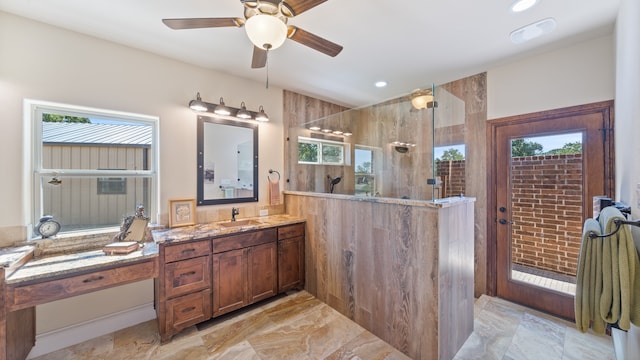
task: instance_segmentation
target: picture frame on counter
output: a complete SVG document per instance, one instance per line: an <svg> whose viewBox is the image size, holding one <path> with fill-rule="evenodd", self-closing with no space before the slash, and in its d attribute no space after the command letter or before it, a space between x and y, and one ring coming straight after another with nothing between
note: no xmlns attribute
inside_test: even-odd
<svg viewBox="0 0 640 360"><path fill-rule="evenodd" d="M169 227L171 228L185 226L196 225L196 203L195 199L188 198L186 199L173 199L169 200Z"/></svg>

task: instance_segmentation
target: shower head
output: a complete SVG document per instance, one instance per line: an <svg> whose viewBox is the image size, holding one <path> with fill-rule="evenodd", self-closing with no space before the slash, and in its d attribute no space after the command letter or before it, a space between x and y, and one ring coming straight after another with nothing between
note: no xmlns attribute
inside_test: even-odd
<svg viewBox="0 0 640 360"><path fill-rule="evenodd" d="M332 178L330 175L327 175L328 180L329 178L330 183L329 190L330 188L330 193L333 193L334 187L336 184L340 183L341 179L341 177Z"/></svg>

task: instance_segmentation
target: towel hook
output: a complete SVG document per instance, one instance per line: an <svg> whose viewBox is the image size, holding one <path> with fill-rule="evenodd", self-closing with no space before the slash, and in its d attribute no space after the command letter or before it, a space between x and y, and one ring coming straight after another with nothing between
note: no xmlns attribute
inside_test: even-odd
<svg viewBox="0 0 640 360"><path fill-rule="evenodd" d="M268 174L269 172L268 178L271 182L272 181L270 176L274 173L277 174L278 178L274 181L279 181L281 177L279 172L275 170L271 169L269 169Z"/></svg>

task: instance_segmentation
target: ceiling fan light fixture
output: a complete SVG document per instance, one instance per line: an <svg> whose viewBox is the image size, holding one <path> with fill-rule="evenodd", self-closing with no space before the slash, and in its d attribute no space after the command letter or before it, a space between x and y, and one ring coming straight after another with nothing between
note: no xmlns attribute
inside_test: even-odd
<svg viewBox="0 0 640 360"><path fill-rule="evenodd" d="M287 38L287 27L284 21L275 16L263 14L257 14L246 20L245 27L246 33L252 43L257 47L264 50L272 50L281 46Z"/></svg>
<svg viewBox="0 0 640 360"><path fill-rule="evenodd" d="M251 113L248 111L244 102L241 102L241 109L237 111L236 117L243 119L251 119L252 117Z"/></svg>
<svg viewBox="0 0 640 360"><path fill-rule="evenodd" d="M410 95L412 106L416 109L423 109L428 107L429 103L433 103L434 99L433 93L431 89L425 89L423 90L419 89L415 89Z"/></svg>
<svg viewBox="0 0 640 360"><path fill-rule="evenodd" d="M262 104L259 108L259 111L254 119L260 122L267 122L269 121L269 117L267 115L264 111Z"/></svg>
<svg viewBox="0 0 640 360"><path fill-rule="evenodd" d="M215 107L214 113L219 115L228 116L232 113L231 112L230 110L225 104L222 97L220 99L220 104Z"/></svg>
<svg viewBox="0 0 640 360"><path fill-rule="evenodd" d="M198 92L195 100L191 100L189 103L189 106L192 110L200 112L204 112L208 110L207 106L202 100L199 92Z"/></svg>

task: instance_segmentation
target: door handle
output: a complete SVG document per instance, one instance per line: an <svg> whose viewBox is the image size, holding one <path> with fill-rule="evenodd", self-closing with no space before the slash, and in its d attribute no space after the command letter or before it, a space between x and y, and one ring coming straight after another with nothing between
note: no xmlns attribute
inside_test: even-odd
<svg viewBox="0 0 640 360"><path fill-rule="evenodd" d="M513 224L513 222L511 221L507 221L506 219L502 218L500 220L499 218L499 223L503 225L509 224Z"/></svg>

